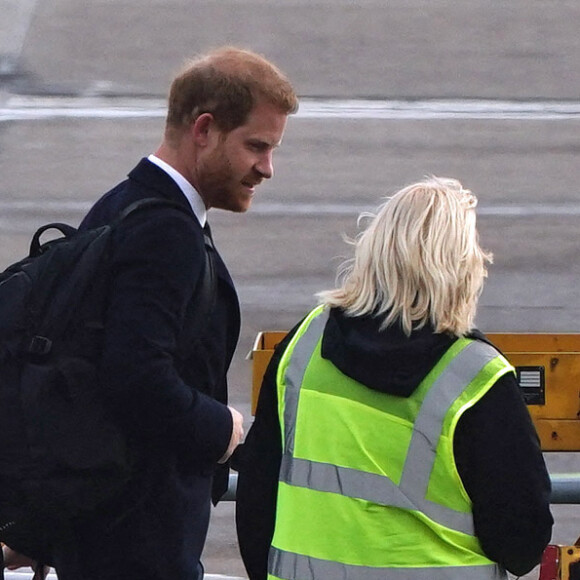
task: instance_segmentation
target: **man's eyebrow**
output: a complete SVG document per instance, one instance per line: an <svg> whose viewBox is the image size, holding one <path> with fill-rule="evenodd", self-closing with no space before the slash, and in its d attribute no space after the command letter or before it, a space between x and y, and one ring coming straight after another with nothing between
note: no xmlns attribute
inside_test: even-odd
<svg viewBox="0 0 580 580"><path fill-rule="evenodd" d="M269 140L261 138L255 137L249 137L248 142L254 145L271 148L278 148L281 144L281 139L280 141L270 142Z"/></svg>

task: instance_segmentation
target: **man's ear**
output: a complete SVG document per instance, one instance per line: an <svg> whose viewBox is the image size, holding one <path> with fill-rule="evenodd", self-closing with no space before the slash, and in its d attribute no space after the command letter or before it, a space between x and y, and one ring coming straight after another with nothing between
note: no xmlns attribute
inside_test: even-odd
<svg viewBox="0 0 580 580"><path fill-rule="evenodd" d="M212 130L215 129L215 121L213 115L210 113L203 113L197 117L190 127L190 130L195 141L200 146L205 146L209 141Z"/></svg>

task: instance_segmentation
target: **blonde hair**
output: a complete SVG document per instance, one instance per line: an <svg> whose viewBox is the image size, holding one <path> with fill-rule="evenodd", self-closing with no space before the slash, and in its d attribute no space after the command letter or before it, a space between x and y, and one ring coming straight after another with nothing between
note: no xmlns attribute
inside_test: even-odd
<svg viewBox="0 0 580 580"><path fill-rule="evenodd" d="M492 254L484 251L479 247L475 210L478 199L455 179L429 177L401 190L379 207L371 222L355 241L355 257L343 265L339 271L340 287L317 294L320 302L329 306L342 308L350 316L370 315L384 317L381 328L385 328L398 322L406 335L430 323L436 333L446 332L462 337L472 329L478 301L487 272L486 262L492 262Z"/></svg>

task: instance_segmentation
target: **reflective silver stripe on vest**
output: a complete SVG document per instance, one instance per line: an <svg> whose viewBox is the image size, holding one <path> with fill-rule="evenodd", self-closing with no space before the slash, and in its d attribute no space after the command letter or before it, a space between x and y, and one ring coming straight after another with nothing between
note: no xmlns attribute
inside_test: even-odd
<svg viewBox="0 0 580 580"><path fill-rule="evenodd" d="M410 497L405 491L386 476L361 471L351 468L347 468L283 455L280 473L280 481L296 486L321 491L335 493L348 497L361 499L381 505L422 512L436 522L450 529L456 530L470 535L474 535L474 529L472 515L456 511L427 500L423 497Z"/></svg>
<svg viewBox="0 0 580 580"><path fill-rule="evenodd" d="M270 574L276 577L284 579L317 580L325 579L354 580L500 580L505 580L507 576L503 570L497 565L414 568L385 568L350 565L305 556L284 551L270 547L268 570Z"/></svg>
<svg viewBox="0 0 580 580"><path fill-rule="evenodd" d="M282 459L280 474L280 479L286 483L315 490L340 494L349 497L367 500L378 504L413 510L419 509L403 493L397 485L384 475L379 475L325 463L316 462L284 455Z"/></svg>
<svg viewBox="0 0 580 580"><path fill-rule="evenodd" d="M291 356L285 376L286 386L284 398L285 403L284 418L284 427L285 431L284 446L284 453L294 454L294 437L298 402L300 390L307 364L311 357L315 347L323 332L328 316L328 311L326 308L320 315L313 319L304 335L299 339Z"/></svg>
<svg viewBox="0 0 580 580"><path fill-rule="evenodd" d="M487 344L477 341L472 342L456 355L434 382L426 396L416 419L400 483L398 487L389 477L348 468L293 457L295 428L299 395L305 371L321 336L328 317L328 310L314 318L298 341L292 354L286 371L285 410L284 416L286 443L281 465L280 480L286 483L315 490L336 493L349 497L362 499L389 506L420 511L442 526L474 536L473 519L471 513L463 513L425 499L431 473L436 457L436 449L446 413L453 402L486 364L498 356L497 350Z"/></svg>
<svg viewBox="0 0 580 580"><path fill-rule="evenodd" d="M446 413L452 404L483 368L487 364L499 355L497 350L487 344L477 341L470 343L461 351L450 362L430 388L422 404L414 425L414 431L409 447L401 479L400 486L413 497L425 497L433 464L436 456L436 448L441 432Z"/></svg>

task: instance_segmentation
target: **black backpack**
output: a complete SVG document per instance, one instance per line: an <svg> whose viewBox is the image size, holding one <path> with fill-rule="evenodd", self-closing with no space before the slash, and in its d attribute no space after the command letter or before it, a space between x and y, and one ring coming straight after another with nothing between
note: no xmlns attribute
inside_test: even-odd
<svg viewBox="0 0 580 580"><path fill-rule="evenodd" d="M33 546L40 533L49 533L91 512L121 489L131 473L131 454L124 438L103 402L97 375L97 366L107 297L109 250L113 231L130 216L149 208L170 205L187 213L189 209L167 200L150 198L133 203L111 224L81 232L65 224L49 224L40 228L32 238L29 256L7 268L0 276L0 541L22 551L28 545ZM196 290L193 324L202 328L213 307L215 284L211 239L206 234L206 256L204 273ZM41 234L52 229L58 230L64 236L44 243L40 242Z"/></svg>

